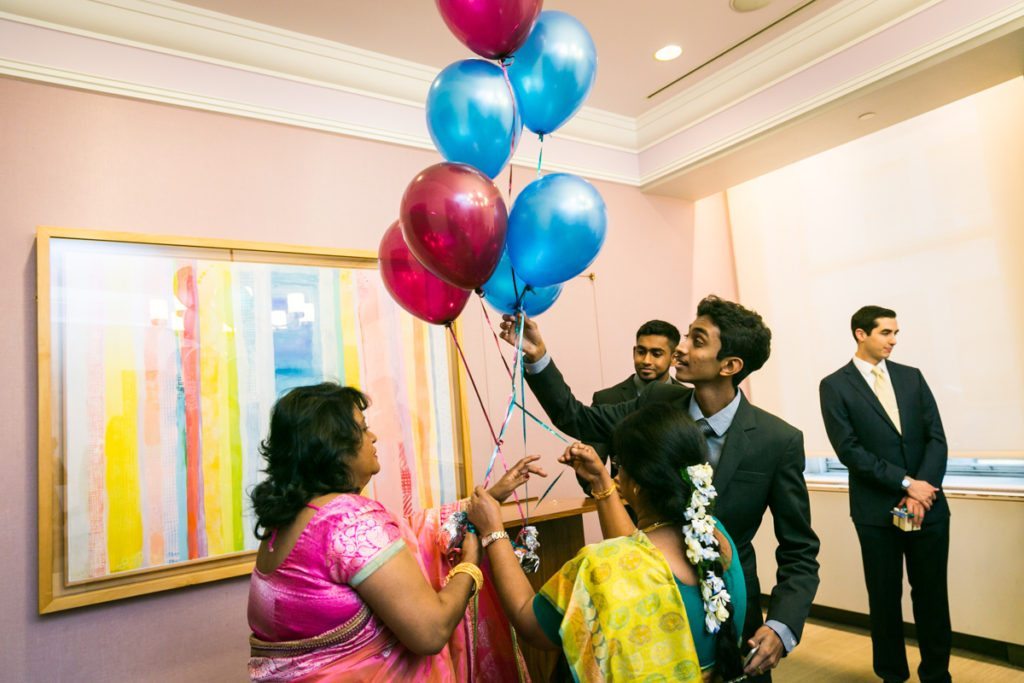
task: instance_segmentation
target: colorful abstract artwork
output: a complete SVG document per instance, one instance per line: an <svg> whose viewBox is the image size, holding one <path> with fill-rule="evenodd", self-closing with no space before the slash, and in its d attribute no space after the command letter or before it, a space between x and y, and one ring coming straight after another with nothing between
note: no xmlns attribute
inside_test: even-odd
<svg viewBox="0 0 1024 683"><path fill-rule="evenodd" d="M456 500L465 485L457 413L458 405L446 329L418 322L396 306L384 290L377 271L362 264L335 267L244 260L231 250L52 237L50 248L50 326L53 427L64 476L63 505L65 585L254 550L258 546L248 493L261 477L260 447L274 401L291 387L331 380L361 388L372 400L366 419L375 433L382 470L366 491L395 512Z"/></svg>

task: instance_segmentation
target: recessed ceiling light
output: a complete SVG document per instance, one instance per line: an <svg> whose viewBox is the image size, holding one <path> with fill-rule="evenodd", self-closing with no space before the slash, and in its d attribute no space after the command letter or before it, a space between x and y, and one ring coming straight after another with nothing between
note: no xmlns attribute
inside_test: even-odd
<svg viewBox="0 0 1024 683"><path fill-rule="evenodd" d="M862 121L866 121L871 119L876 116L876 112L866 112L858 115L858 120Z"/></svg>
<svg viewBox="0 0 1024 683"><path fill-rule="evenodd" d="M675 59L680 56L682 52L682 48L677 45L671 44L665 46L657 51L654 56L657 61L670 61Z"/></svg>
<svg viewBox="0 0 1024 683"><path fill-rule="evenodd" d="M730 0L730 6L734 11L741 12L748 12L760 9L770 4L771 0Z"/></svg>

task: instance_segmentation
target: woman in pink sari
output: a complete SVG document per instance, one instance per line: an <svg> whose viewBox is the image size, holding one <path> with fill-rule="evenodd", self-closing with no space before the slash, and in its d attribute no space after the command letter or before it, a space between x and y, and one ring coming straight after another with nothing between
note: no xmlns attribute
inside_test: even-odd
<svg viewBox="0 0 1024 683"><path fill-rule="evenodd" d="M262 539L251 581L248 609L251 638L250 678L255 681L409 681L524 680L527 675L491 585L481 586L479 541L474 534L466 534L458 565L448 561L448 533L442 533L442 523L460 507L458 503L419 513L408 519L396 518L377 502L358 494L380 469L374 441L363 414L369 401L358 389L325 383L292 389L274 407L268 436L261 446L269 477L254 488L251 496L257 517L256 534ZM533 473L544 475L529 457L516 464L490 491L501 500ZM478 597L478 618L474 620L468 608L474 595Z"/></svg>

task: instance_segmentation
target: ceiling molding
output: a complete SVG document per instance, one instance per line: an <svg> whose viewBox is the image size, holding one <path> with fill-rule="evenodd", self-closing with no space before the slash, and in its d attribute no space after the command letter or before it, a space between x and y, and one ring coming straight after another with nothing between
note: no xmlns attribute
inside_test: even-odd
<svg viewBox="0 0 1024 683"><path fill-rule="evenodd" d="M114 43L305 82L409 106L423 107L431 84L440 69L397 58L167 0L46 0L0 0L0 17L81 36L100 39ZM558 132L558 136L634 153L638 144L635 118L585 107Z"/></svg>
<svg viewBox="0 0 1024 683"><path fill-rule="evenodd" d="M656 146L677 133L710 118L785 79L812 67L829 56L863 40L912 14L936 4L943 0L848 0L829 9L776 40L755 50L638 117L640 151Z"/></svg>
<svg viewBox="0 0 1024 683"><path fill-rule="evenodd" d="M791 106L761 117L753 124L733 129L724 135L675 158L672 162L641 172L641 186L645 187L688 170L740 144L753 141L765 133L862 89L943 53L957 48L987 34L1001 34L1017 30L1024 24L1024 2L1018 2L1004 9L909 51L872 69L867 70L830 88L824 90Z"/></svg>
<svg viewBox="0 0 1024 683"><path fill-rule="evenodd" d="M424 102L435 68L166 0L0 0L0 74L89 90L304 127L420 149L434 149L425 125ZM868 85L1024 16L1023 0L844 0L774 41L750 53L637 118L584 107L560 130L546 138L545 168L635 186L647 186L682 173ZM867 54L874 41L899 33L913 23L932 27L923 37L910 31L900 54L880 65L864 59L843 75L828 69L831 57ZM512 162L527 168L535 167L538 145L527 135ZM973 16L991 14L943 29L942 12ZM779 89L802 79L814 85L778 96Z"/></svg>

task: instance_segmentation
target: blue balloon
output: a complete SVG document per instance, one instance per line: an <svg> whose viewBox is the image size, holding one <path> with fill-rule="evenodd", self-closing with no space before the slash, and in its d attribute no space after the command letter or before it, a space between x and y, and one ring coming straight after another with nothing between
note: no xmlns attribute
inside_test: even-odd
<svg viewBox="0 0 1024 683"><path fill-rule="evenodd" d="M586 180L570 174L557 173L545 176L529 184L516 198L509 216L506 250L517 275L534 287L543 287L561 283L581 273L594 261L605 239L607 226L606 206L599 192Z"/></svg>
<svg viewBox="0 0 1024 683"><path fill-rule="evenodd" d="M453 63L440 72L431 85L426 102L427 125L434 144L447 161L472 165L491 178L498 175L512 156L521 136L522 124L511 92L500 67L487 61L472 59Z"/></svg>
<svg viewBox="0 0 1024 683"><path fill-rule="evenodd" d="M486 303L501 313L512 314L516 313L516 304L522 294L521 307L528 316L533 317L541 314L550 308L561 294L562 284L536 288L530 287L520 278L515 276L511 262L506 251L502 257L493 275L481 288Z"/></svg>
<svg viewBox="0 0 1024 683"><path fill-rule="evenodd" d="M580 22L571 15L558 11L542 11L525 43L514 55L514 60L508 68L509 78L514 88L524 124L530 130L539 134L548 134L559 128L578 111L592 88L596 76L597 60L595 45L590 35Z"/></svg>

